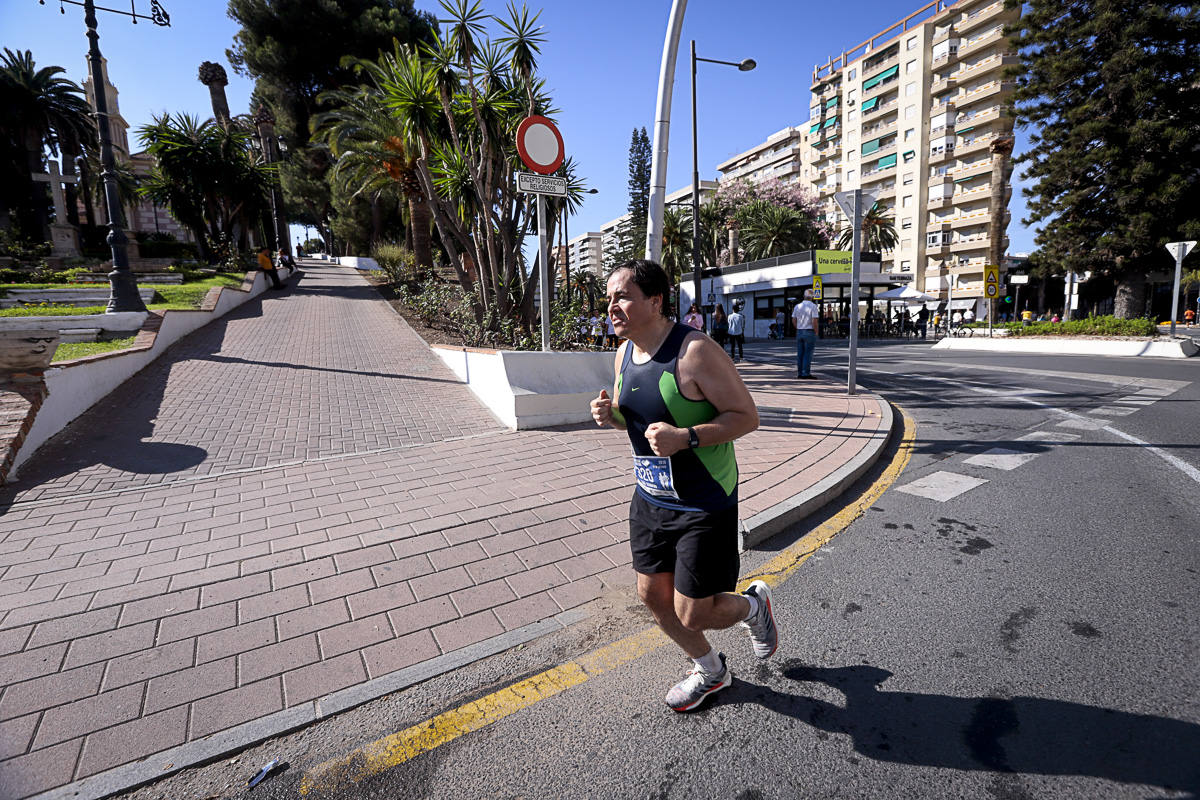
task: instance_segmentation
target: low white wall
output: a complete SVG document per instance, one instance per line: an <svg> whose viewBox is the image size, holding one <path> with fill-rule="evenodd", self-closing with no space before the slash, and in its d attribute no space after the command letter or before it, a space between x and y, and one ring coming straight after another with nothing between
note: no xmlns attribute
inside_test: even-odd
<svg viewBox="0 0 1200 800"><path fill-rule="evenodd" d="M590 419L589 403L603 388L612 391L615 355L612 351L582 352L491 351L435 345L432 349L502 423L515 431L582 422Z"/></svg>
<svg viewBox="0 0 1200 800"><path fill-rule="evenodd" d="M1183 358L1195 356L1200 349L1191 339L1124 340L1086 339L1076 337L1046 338L1007 337L989 339L977 331L974 336L967 338L945 338L933 346L934 349L944 349L1034 354L1089 355L1132 357Z"/></svg>
<svg viewBox="0 0 1200 800"><path fill-rule="evenodd" d="M360 257L338 257L337 262L342 265L353 267L360 270L375 270L379 269L378 264L374 258Z"/></svg>
<svg viewBox="0 0 1200 800"><path fill-rule="evenodd" d="M75 329L99 329L106 332L117 333L126 333L139 331L148 314L147 312L119 312L110 314L14 317L0 317L0 331L5 329L18 330L54 330L65 331Z"/></svg>
<svg viewBox="0 0 1200 800"><path fill-rule="evenodd" d="M253 284L249 292L223 287L213 311L189 310L168 310L164 312L162 323L151 348L78 361L47 369L45 375L48 395L15 459L9 479L17 477L20 466L31 457L39 447L119 385L148 365L173 343L260 294L270 285L265 272L255 271Z"/></svg>

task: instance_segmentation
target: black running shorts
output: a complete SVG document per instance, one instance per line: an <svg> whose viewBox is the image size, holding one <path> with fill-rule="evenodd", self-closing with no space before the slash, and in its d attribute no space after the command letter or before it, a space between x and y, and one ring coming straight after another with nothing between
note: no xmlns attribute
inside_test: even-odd
<svg viewBox="0 0 1200 800"><path fill-rule="evenodd" d="M740 567L738 547L738 514L736 505L717 512L682 511L660 507L649 502L635 491L629 510L630 541L633 567L640 574L674 573L674 587L680 593L695 600L735 590Z"/></svg>

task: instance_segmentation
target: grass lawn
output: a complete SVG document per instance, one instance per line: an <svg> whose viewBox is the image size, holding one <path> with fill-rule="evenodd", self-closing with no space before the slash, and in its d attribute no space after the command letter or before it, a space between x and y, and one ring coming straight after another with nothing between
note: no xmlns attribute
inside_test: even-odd
<svg viewBox="0 0 1200 800"><path fill-rule="evenodd" d="M59 344L52 359L52 363L129 348L133 343L136 336L101 342L79 342Z"/></svg>
<svg viewBox="0 0 1200 800"><path fill-rule="evenodd" d="M209 289L217 286L240 287L244 276L240 273L219 273L214 276L177 285L155 285L155 300L146 306L151 310L186 309L198 309ZM105 306L75 307L56 305L44 305L0 309L0 317L57 316L87 315L105 313ZM60 285L12 285L0 285L0 291L12 288L77 288ZM91 287L106 286L100 283Z"/></svg>

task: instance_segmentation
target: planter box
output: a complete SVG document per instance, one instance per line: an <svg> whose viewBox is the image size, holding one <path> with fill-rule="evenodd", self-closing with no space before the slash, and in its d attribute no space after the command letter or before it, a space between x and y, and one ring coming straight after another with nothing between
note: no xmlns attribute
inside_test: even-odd
<svg viewBox="0 0 1200 800"><path fill-rule="evenodd" d="M590 352L563 352L501 351L434 345L432 349L502 423L511 429L522 430L585 422L591 419L589 404L604 388L611 393L614 379L614 353L610 351Z"/></svg>

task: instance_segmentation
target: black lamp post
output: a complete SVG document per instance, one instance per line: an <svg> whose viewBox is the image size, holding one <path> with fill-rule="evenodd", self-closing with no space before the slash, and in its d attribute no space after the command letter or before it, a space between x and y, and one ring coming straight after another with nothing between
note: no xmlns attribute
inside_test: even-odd
<svg viewBox="0 0 1200 800"><path fill-rule="evenodd" d="M693 242L693 293L694 301L700 311L701 315L705 316L702 293L699 217L700 184L698 166L696 83L696 65L698 61L734 66L743 72L753 70L757 63L752 59L745 59L740 62L733 62L696 57L696 41L691 39L691 81L693 160L692 204Z"/></svg>
<svg viewBox="0 0 1200 800"><path fill-rule="evenodd" d="M89 40L88 58L95 102L105 201L109 222L109 232L106 240L112 251L113 269L108 276L111 288L106 311L110 313L147 310L138 292L137 285L129 266L126 237L122 226L124 215L120 204L109 124L105 82L98 40L96 9L93 0L59 0L61 13L65 14L64 3L85 8L86 35ZM157 0L150 0L150 16L139 15L131 0L131 10L127 12L106 8L101 9L130 17L135 25L139 19L147 20L158 26L170 26L169 16ZM39 4L45 5L45 0L39 0Z"/></svg>

